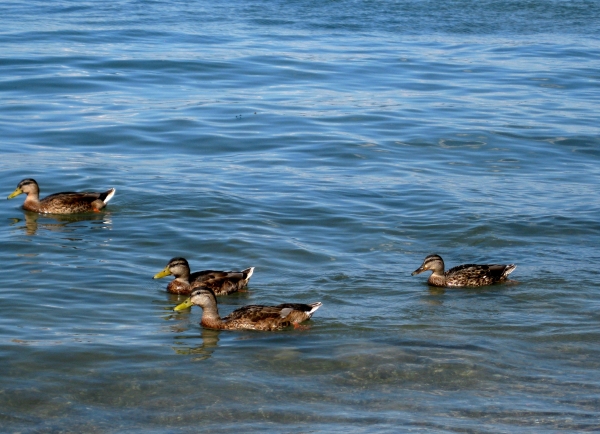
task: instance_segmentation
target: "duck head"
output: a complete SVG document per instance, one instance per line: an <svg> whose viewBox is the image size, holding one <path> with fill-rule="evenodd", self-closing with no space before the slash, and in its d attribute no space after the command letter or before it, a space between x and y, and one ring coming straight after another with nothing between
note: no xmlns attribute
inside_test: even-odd
<svg viewBox="0 0 600 434"><path fill-rule="evenodd" d="M424 260L421 266L410 275L414 275L413 276L429 270L433 271L433 274L444 274L444 262L442 258L436 254L432 255L428 255Z"/></svg>

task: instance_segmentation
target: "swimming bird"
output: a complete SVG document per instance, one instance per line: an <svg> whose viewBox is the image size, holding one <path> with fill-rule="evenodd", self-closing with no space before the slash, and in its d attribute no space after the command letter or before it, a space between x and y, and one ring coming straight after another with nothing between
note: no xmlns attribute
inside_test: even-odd
<svg viewBox="0 0 600 434"><path fill-rule="evenodd" d="M457 266L445 272L444 271L444 260L438 255L434 254L426 257L421 266L411 274L415 275L431 269L432 273L428 279L428 283L433 286L448 287L458 287L469 286L473 287L489 285L506 281L509 274L516 269L516 265L512 264L506 265L492 264L488 265L466 264Z"/></svg>
<svg viewBox="0 0 600 434"><path fill-rule="evenodd" d="M248 305L234 311L222 319L219 315L215 293L210 288L201 286L195 289L187 300L174 308L177 312L195 305L199 306L203 309L202 318L200 324L205 328L228 330L248 330L271 331L280 330L286 327L303 328L300 323L309 319L323 303L317 302L309 304L293 303L286 303L275 306Z"/></svg>
<svg viewBox="0 0 600 434"><path fill-rule="evenodd" d="M97 192L63 192L50 195L40 200L38 183L33 179L28 178L21 181L13 193L6 198L11 199L23 193L28 194L22 207L26 210L41 213L66 214L71 214L91 212L98 212L103 209L114 195L116 190L113 188L101 193Z"/></svg>
<svg viewBox="0 0 600 434"><path fill-rule="evenodd" d="M187 260L181 257L177 257L170 260L164 269L152 278L157 279L170 275L176 277L167 286L167 291L174 294L185 295L190 295L195 287L202 285L211 288L218 296L227 295L240 290L247 286L248 282L254 271L254 266L241 271L221 271L207 270L191 273L189 264Z"/></svg>

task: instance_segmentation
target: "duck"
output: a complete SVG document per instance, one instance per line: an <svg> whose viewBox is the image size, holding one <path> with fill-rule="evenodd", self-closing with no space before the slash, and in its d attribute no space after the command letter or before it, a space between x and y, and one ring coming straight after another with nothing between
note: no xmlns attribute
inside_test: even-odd
<svg viewBox="0 0 600 434"><path fill-rule="evenodd" d="M219 296L228 295L244 289L247 285L255 267L251 267L241 271L223 271L207 270L191 273L189 263L185 258L180 257L176 257L171 259L163 270L153 276L153 279L159 279L171 275L175 277L167 286L167 292L180 295L190 295L195 287L202 285L209 287Z"/></svg>
<svg viewBox="0 0 600 434"><path fill-rule="evenodd" d="M323 304L318 302L308 304L296 303L286 303L275 306L253 305L248 305L234 311L222 319L218 311L216 296L211 288L204 286L200 286L193 291L188 299L174 308L175 311L180 311L196 305L201 307L203 311L200 324L205 328L221 330L242 330L275 331L292 326L297 329L307 329L301 323L311 318L315 311Z"/></svg>
<svg viewBox="0 0 600 434"><path fill-rule="evenodd" d="M470 264L459 265L444 272L444 260L437 254L427 255L420 267L410 274L414 276L428 270L433 271L428 280L428 284L433 286L444 287L474 287L485 286L506 281L509 274L515 270L516 264L503 265L499 264L490 264L486 265Z"/></svg>
<svg viewBox="0 0 600 434"><path fill-rule="evenodd" d="M104 192L65 192L52 194L40 200L39 195L40 190L38 183L33 179L30 178L21 180L14 192L6 198L11 199L23 193L28 194L22 207L26 210L38 213L61 214L74 214L92 212L100 212L114 196L116 189L112 188Z"/></svg>

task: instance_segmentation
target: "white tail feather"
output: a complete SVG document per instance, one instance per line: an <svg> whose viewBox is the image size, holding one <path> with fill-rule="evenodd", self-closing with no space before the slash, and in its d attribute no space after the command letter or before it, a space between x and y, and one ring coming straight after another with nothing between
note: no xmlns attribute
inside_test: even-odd
<svg viewBox="0 0 600 434"><path fill-rule="evenodd" d="M309 317L311 317L315 311L319 309L322 305L322 303L320 302L314 302L316 303L312 303L309 305L313 307L312 308L308 313Z"/></svg>
<svg viewBox="0 0 600 434"><path fill-rule="evenodd" d="M106 204L111 200L114 195L116 191L115 187L114 189L113 187L110 192L104 200L104 204Z"/></svg>
<svg viewBox="0 0 600 434"><path fill-rule="evenodd" d="M507 276L514 271L517 267L516 265L512 264L511 264L507 266L503 274L505 276Z"/></svg>

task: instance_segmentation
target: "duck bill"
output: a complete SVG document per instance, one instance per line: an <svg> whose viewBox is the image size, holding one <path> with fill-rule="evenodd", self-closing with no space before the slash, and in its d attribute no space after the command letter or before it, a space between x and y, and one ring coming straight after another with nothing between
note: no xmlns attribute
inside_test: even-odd
<svg viewBox="0 0 600 434"><path fill-rule="evenodd" d="M412 276L419 274L427 270L422 266L420 267L416 270L411 273Z"/></svg>
<svg viewBox="0 0 600 434"><path fill-rule="evenodd" d="M165 268L165 269L158 273L153 276L153 279L158 279L171 275L171 273L168 268Z"/></svg>
<svg viewBox="0 0 600 434"><path fill-rule="evenodd" d="M191 301L191 297L190 297L180 304L173 308L174 311L181 311L192 307L193 305L193 303Z"/></svg>
<svg viewBox="0 0 600 434"><path fill-rule="evenodd" d="M15 191L8 196L7 199L11 199L23 193L23 192L20 188L16 188Z"/></svg>

